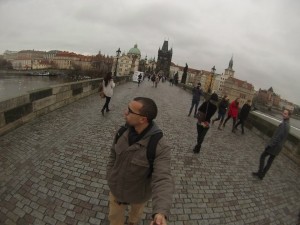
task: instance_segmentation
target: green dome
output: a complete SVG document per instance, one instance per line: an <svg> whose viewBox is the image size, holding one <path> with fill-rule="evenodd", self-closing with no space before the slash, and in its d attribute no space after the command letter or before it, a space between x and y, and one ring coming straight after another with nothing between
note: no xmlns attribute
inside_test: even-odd
<svg viewBox="0 0 300 225"><path fill-rule="evenodd" d="M137 44L135 44L134 47L129 50L128 54L142 55L141 54L141 53L139 49L137 48Z"/></svg>

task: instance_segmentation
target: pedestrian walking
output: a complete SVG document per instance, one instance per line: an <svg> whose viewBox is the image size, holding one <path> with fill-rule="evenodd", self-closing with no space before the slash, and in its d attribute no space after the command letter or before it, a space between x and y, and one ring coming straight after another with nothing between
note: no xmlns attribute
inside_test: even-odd
<svg viewBox="0 0 300 225"><path fill-rule="evenodd" d="M129 225L137 225L142 215L145 204L152 196L153 220L151 224L157 224L166 225L170 209L172 205L172 197L174 190L174 186L173 179L171 175L171 168L170 164L171 158L170 148L163 136L161 131L153 120L156 118L158 112L156 103L152 99L143 97L136 97L128 104L128 108L124 114L126 125L125 130L120 136L119 131L112 146L107 167L107 180L110 191L109 196L109 220L111 225L123 225L125 221L125 212L127 205L131 205L131 211L127 214L129 215L128 222ZM151 165L148 156L149 150L155 144L148 144L160 134L160 139L157 139L155 152L152 158Z"/></svg>
<svg viewBox="0 0 300 225"><path fill-rule="evenodd" d="M193 150L194 153L196 154L200 152L201 146L202 143L206 134L209 129L210 120L212 116L213 116L217 109L217 107L216 105L218 101L218 95L215 93L213 93L210 98L210 99L206 101L199 107L198 112L199 118L198 116L197 129L197 143Z"/></svg>
<svg viewBox="0 0 300 225"><path fill-rule="evenodd" d="M178 85L178 82L179 76L177 71L173 78L175 80L173 81L176 86Z"/></svg>
<svg viewBox="0 0 300 225"><path fill-rule="evenodd" d="M267 144L263 153L261 154L258 172L253 172L252 175L262 180L271 166L273 161L278 154L279 154L282 149L285 142L288 136L290 128L289 119L291 115L291 113L289 110L285 109L282 114L283 119L273 134L272 138L270 140ZM268 155L269 157L267 162L265 165L265 160Z"/></svg>
<svg viewBox="0 0 300 225"><path fill-rule="evenodd" d="M220 102L218 106L218 117L216 119L212 120L212 124L215 124L213 123L220 120L218 127L219 130L221 130L221 126L224 120L227 109L229 104L229 100L227 95L225 95Z"/></svg>
<svg viewBox="0 0 300 225"><path fill-rule="evenodd" d="M247 119L248 116L251 109L251 100L247 100L247 101L243 106L239 114L239 120L235 126L234 129L234 133L235 131L239 125L241 125L242 133L243 135L244 133L244 124Z"/></svg>
<svg viewBox="0 0 300 225"><path fill-rule="evenodd" d="M151 79L153 86L152 84L153 88L155 85L156 75L154 74L152 74Z"/></svg>
<svg viewBox="0 0 300 225"><path fill-rule="evenodd" d="M173 86L173 76L171 75L169 79L169 85L172 86Z"/></svg>
<svg viewBox="0 0 300 225"><path fill-rule="evenodd" d="M156 75L155 78L155 83L154 81L155 85L155 88L157 88L157 86L160 80L160 76L158 75Z"/></svg>
<svg viewBox="0 0 300 225"><path fill-rule="evenodd" d="M138 76L138 87L140 84L142 79L142 75L141 72Z"/></svg>
<svg viewBox="0 0 300 225"><path fill-rule="evenodd" d="M194 113L194 117L196 117L196 115L198 107L200 100L201 94L202 96L201 83L198 83L196 87L193 88L192 93L192 101L188 116L190 116L193 109L195 106Z"/></svg>
<svg viewBox="0 0 300 225"><path fill-rule="evenodd" d="M230 105L229 104L229 109L227 117L225 121L224 120L223 128L224 128L228 120L231 118L233 119L232 132L234 132L234 129L238 115L239 107L239 98L236 98L236 100L232 101Z"/></svg>
<svg viewBox="0 0 300 225"><path fill-rule="evenodd" d="M109 106L110 101L112 96L113 96L113 89L115 86L115 84L112 77L112 72L108 72L104 79L103 80L102 84L103 88L103 90L106 100L104 105L101 111L101 112L104 117L104 111L108 112L110 111Z"/></svg>

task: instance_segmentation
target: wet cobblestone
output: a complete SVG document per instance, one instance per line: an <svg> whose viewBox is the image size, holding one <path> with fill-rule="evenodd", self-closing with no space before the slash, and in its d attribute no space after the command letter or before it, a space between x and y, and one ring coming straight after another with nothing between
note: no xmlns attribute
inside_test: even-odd
<svg viewBox="0 0 300 225"><path fill-rule="evenodd" d="M299 224L298 216L300 208L300 168L281 153L277 158L263 181L252 178L251 172L257 170L259 157L264 147L264 141L246 129L244 135L231 133L230 122L223 131L217 130L217 125L212 126L208 132L199 155L193 155L192 150L196 140L196 123L194 118L187 116L191 101L191 95L178 87L172 87L167 83L159 83L158 88L153 88L150 82L146 81L139 87L134 83L129 83L116 87L111 103L111 111L103 117L100 111L104 102L97 95L93 95L52 112L0 137L0 224L56 224L107 224L108 196L109 191L105 177L107 159L114 135L119 126L124 123L123 113L131 99L137 96L145 96L153 98L157 103L159 110L157 122L172 147L172 169L174 176L176 190L168 224L180 225L229 224L235 225L244 224L279 224L294 225ZM149 224L151 213L151 201L148 202L141 224Z"/></svg>

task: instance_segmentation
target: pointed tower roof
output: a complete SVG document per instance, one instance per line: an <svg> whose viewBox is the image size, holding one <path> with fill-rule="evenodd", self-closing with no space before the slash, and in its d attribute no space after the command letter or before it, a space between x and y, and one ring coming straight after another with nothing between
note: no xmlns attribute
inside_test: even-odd
<svg viewBox="0 0 300 225"><path fill-rule="evenodd" d="M164 41L162 48L162 52L163 51L167 52L168 50L168 41Z"/></svg>
<svg viewBox="0 0 300 225"><path fill-rule="evenodd" d="M234 69L232 68L233 66L233 57L232 55L230 62L229 60L229 64L228 69Z"/></svg>

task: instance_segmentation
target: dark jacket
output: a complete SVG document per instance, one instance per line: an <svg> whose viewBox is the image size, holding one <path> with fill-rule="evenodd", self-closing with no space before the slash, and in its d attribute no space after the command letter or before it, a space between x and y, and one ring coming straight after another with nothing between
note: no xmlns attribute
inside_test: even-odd
<svg viewBox="0 0 300 225"><path fill-rule="evenodd" d="M171 156L170 149L163 136L159 141L156 148L156 156L154 161L152 177L148 179L149 169L149 162L147 158L147 147L149 140L152 135L161 131L154 122L153 125L149 131L139 140L131 145L130 146L128 136L130 128L126 130L123 135L119 137L118 142L112 146L107 167L107 179L110 190L119 202L136 203L142 203L148 201L152 197L153 214L158 213L162 213L167 216L168 216L172 203L172 197L174 189L174 185L171 173L171 165L170 167Z"/></svg>
<svg viewBox="0 0 300 225"><path fill-rule="evenodd" d="M202 90L200 88L196 87L194 87L192 91L193 96L192 100L196 101L200 101L201 93L202 95Z"/></svg>
<svg viewBox="0 0 300 225"><path fill-rule="evenodd" d="M205 121L210 123L211 117L213 116L217 109L217 106L210 101L204 101L206 102L202 103L198 110L199 111L204 112L202 113L206 113L205 120Z"/></svg>
<svg viewBox="0 0 300 225"><path fill-rule="evenodd" d="M223 98L219 104L219 108L218 106L219 110L218 108L218 113L223 114L225 114L227 110L229 104L228 100L227 100Z"/></svg>
<svg viewBox="0 0 300 225"><path fill-rule="evenodd" d="M276 155L275 156L279 154L286 140L289 133L290 128L289 119L286 119L281 122L275 131L271 139L268 143L265 151L272 155Z"/></svg>
<svg viewBox="0 0 300 225"><path fill-rule="evenodd" d="M239 114L239 119L242 120L246 120L248 116L251 109L251 106L247 103L245 103L242 108Z"/></svg>

